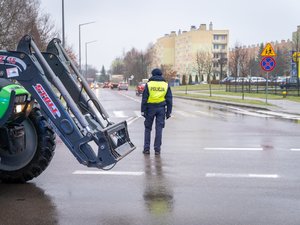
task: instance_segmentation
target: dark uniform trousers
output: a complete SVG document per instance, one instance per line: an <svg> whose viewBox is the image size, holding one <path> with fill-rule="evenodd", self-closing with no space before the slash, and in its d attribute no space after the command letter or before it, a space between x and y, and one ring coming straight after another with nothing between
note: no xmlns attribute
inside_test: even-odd
<svg viewBox="0 0 300 225"><path fill-rule="evenodd" d="M156 152L160 152L161 148L162 140L162 129L164 128L165 124L165 106L151 106L153 107L148 107L145 117L145 121L144 123L145 127L144 142L144 150L150 150L151 132L154 119L155 119L155 134L154 149Z"/></svg>

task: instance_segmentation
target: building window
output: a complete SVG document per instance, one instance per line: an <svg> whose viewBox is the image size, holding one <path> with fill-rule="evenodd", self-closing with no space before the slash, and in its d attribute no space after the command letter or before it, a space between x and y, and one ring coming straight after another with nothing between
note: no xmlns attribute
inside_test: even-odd
<svg viewBox="0 0 300 225"><path fill-rule="evenodd" d="M219 45L218 44L214 44L213 47L215 49L219 49Z"/></svg>
<svg viewBox="0 0 300 225"><path fill-rule="evenodd" d="M218 35L214 35L214 40L219 40L219 36Z"/></svg>

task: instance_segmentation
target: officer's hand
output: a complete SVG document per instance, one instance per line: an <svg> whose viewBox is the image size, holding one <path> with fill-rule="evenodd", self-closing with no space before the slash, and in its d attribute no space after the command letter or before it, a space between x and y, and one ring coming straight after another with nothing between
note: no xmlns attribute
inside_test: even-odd
<svg viewBox="0 0 300 225"><path fill-rule="evenodd" d="M143 112L141 112L141 115L146 118L146 114Z"/></svg>
<svg viewBox="0 0 300 225"><path fill-rule="evenodd" d="M172 116L169 114L167 116L166 114L166 119L168 119Z"/></svg>

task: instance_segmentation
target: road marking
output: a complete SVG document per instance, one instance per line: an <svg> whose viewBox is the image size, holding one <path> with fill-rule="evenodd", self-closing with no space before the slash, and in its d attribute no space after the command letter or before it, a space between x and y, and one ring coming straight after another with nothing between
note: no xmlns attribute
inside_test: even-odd
<svg viewBox="0 0 300 225"><path fill-rule="evenodd" d="M277 174L242 174L224 173L206 173L205 177L210 178L263 178L276 179L281 177Z"/></svg>
<svg viewBox="0 0 300 225"><path fill-rule="evenodd" d="M204 149L204 150L211 151L263 151L263 148L259 147L248 147L232 148L226 148L222 147L216 148L211 148L207 147L205 148Z"/></svg>
<svg viewBox="0 0 300 225"><path fill-rule="evenodd" d="M281 113L277 112L267 111L260 110L258 111L257 112L266 114L275 116L280 117L286 118L289 119L293 119L298 120L300 119L299 115L291 114Z"/></svg>
<svg viewBox="0 0 300 225"><path fill-rule="evenodd" d="M229 106L228 108L232 109L234 113L237 113L246 115L259 117L266 118L272 118L275 116L267 115L263 115L260 113L251 112L240 108Z"/></svg>
<svg viewBox="0 0 300 225"><path fill-rule="evenodd" d="M74 175L113 175L130 176L140 176L144 174L144 172L137 172L121 171L102 171L86 170L77 170L72 173Z"/></svg>
<svg viewBox="0 0 300 225"><path fill-rule="evenodd" d="M195 118L196 118L196 115L194 115L190 113L183 111L182 111L177 110L173 112L176 114L179 114L184 117Z"/></svg>
<svg viewBox="0 0 300 225"><path fill-rule="evenodd" d="M135 115L139 117L141 116L141 111L134 111Z"/></svg>
<svg viewBox="0 0 300 225"><path fill-rule="evenodd" d="M142 117L141 115L137 117L130 117L130 118L126 120L127 124L129 125L133 123L137 120Z"/></svg>
<svg viewBox="0 0 300 225"><path fill-rule="evenodd" d="M141 99L137 99L127 95L123 93L119 93L119 94L132 100L136 102L141 103Z"/></svg>
<svg viewBox="0 0 300 225"><path fill-rule="evenodd" d="M123 118L127 117L124 113L124 111L113 111L113 114L116 116L114 117Z"/></svg>
<svg viewBox="0 0 300 225"><path fill-rule="evenodd" d="M198 114L199 114L210 117L214 117L215 116L211 113L202 111L194 111Z"/></svg>
<svg viewBox="0 0 300 225"><path fill-rule="evenodd" d="M290 151L300 151L300 149L298 148L291 148Z"/></svg>

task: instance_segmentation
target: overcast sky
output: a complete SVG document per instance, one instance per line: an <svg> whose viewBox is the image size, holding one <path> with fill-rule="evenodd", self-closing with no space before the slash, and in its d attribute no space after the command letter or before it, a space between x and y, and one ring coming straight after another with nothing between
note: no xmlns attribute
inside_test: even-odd
<svg viewBox="0 0 300 225"><path fill-rule="evenodd" d="M237 42L246 45L285 39L291 39L292 32L296 30L300 22L299 12L300 8L300 0L183 0L68 0L64 0L65 4L65 34L67 44L72 46L78 55L79 49L79 24L92 21L96 21L96 23L81 27L81 51L82 65L85 65L85 43L91 41L98 40L94 43L88 44L88 63L100 70L103 64L108 70L113 59L134 47L139 50L145 50L150 43L155 43L155 41L166 33L173 31L184 30L189 30L191 25L195 25L198 28L200 24L213 22L214 29L229 29L230 48ZM41 8L44 13L49 13L55 23L58 30L62 31L61 20L61 12L62 0L41 0Z"/></svg>

